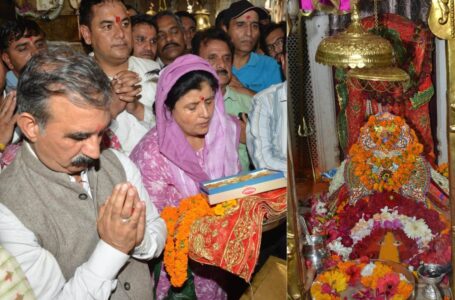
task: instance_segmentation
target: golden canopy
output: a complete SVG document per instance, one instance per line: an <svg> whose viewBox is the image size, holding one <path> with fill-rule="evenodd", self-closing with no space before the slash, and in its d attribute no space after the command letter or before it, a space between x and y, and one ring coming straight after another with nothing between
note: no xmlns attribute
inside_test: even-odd
<svg viewBox="0 0 455 300"><path fill-rule="evenodd" d="M359 16L357 1L353 1L351 15L351 23L345 31L335 35L325 38L319 45L316 54L316 61L319 63L342 68L366 68L391 66L394 62L394 56L393 49L389 41L377 35L366 32L361 26Z"/></svg>

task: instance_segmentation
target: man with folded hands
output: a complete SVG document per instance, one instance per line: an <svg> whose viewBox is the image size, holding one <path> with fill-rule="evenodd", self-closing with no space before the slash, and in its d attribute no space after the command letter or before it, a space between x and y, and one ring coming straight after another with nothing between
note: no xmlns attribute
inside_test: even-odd
<svg viewBox="0 0 455 300"><path fill-rule="evenodd" d="M0 244L14 256L24 271L38 299L153 299L153 285L146 261L160 255L164 246L166 235L165 225L143 187L140 174L134 164L122 153L111 149L100 151L100 141L111 120L110 106L113 95L109 79L93 60L68 48L58 48L37 54L30 60L20 77L17 88L18 115L17 123L26 139L12 164L0 174Z"/></svg>

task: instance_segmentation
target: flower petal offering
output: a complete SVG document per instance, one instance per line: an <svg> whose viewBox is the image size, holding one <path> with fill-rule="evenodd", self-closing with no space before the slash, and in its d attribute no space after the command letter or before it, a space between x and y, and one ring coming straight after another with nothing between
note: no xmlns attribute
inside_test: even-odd
<svg viewBox="0 0 455 300"><path fill-rule="evenodd" d="M414 279L411 273L400 264L389 261L370 260L362 259L354 261L339 261L335 267L322 272L316 278L311 287L311 294L313 299L317 300L356 299L362 300L373 299L405 300L413 296L414 286Z"/></svg>

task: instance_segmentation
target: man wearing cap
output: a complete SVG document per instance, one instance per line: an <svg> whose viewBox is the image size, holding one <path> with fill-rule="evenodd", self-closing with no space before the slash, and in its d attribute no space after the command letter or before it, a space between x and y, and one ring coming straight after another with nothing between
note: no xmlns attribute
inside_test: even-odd
<svg viewBox="0 0 455 300"><path fill-rule="evenodd" d="M228 33L235 48L232 72L238 78L243 85L257 93L273 84L279 83L283 80L279 64L273 58L255 53L255 49L260 35L259 21L267 17L267 12L260 7L256 7L246 0L242 0L237 2L232 3L228 9L223 12L223 29Z"/></svg>

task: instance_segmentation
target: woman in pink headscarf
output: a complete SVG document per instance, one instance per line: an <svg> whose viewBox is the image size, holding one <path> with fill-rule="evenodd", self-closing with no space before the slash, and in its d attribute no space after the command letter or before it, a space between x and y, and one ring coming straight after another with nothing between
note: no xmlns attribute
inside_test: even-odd
<svg viewBox="0 0 455 300"><path fill-rule="evenodd" d="M141 172L144 184L154 204L160 211L166 206L177 206L180 200L193 195L199 193L199 183L203 181L236 174L240 171L240 167L237 152L240 131L238 122L225 113L223 98L218 85L218 79L216 73L206 61L197 56L191 55L185 55L178 58L161 72L157 87L155 106L156 112L156 127L150 130L133 150L130 156L139 168ZM195 286L198 299L226 299L226 294L213 277L217 277L219 272L215 272L207 267L190 265L195 277ZM157 296L160 300L165 297L169 288L169 281L165 274L162 270L157 289Z"/></svg>

